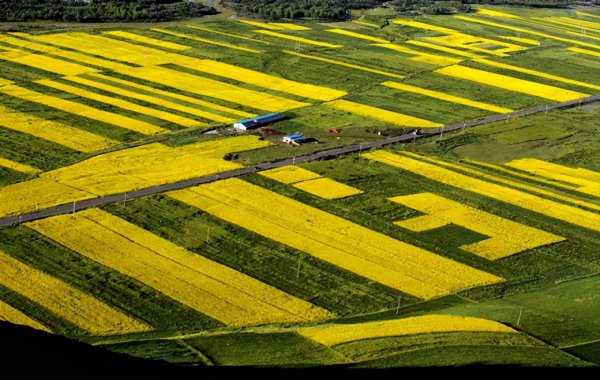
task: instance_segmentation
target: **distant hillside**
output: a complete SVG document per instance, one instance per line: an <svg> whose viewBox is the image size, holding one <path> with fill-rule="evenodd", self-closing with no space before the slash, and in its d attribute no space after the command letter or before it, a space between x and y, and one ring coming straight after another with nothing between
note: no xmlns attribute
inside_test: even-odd
<svg viewBox="0 0 600 380"><path fill-rule="evenodd" d="M41 20L79 22L102 22L167 21L185 18L199 17L205 15L218 13L214 8L198 3L182 0L0 0L0 21L34 21Z"/></svg>

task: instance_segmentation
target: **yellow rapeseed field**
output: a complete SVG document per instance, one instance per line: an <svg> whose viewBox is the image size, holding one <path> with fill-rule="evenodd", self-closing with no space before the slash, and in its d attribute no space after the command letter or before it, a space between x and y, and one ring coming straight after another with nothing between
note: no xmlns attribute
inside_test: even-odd
<svg viewBox="0 0 600 380"><path fill-rule="evenodd" d="M582 54L598 57L600 57L600 51L593 51L585 49L583 49L575 47L568 48L569 51L571 51Z"/></svg>
<svg viewBox="0 0 600 380"><path fill-rule="evenodd" d="M157 67L149 66L130 70L122 73L130 76L150 81L195 94L207 96L247 106L256 109L272 112L289 110L307 106L310 104L244 88L215 80L163 67Z"/></svg>
<svg viewBox="0 0 600 380"><path fill-rule="evenodd" d="M576 11L576 15L581 16L592 18L600 19L600 16L584 12L578 11Z"/></svg>
<svg viewBox="0 0 600 380"><path fill-rule="evenodd" d="M4 158L0 157L0 167L4 167L7 168L24 173L29 174L33 174L33 175L37 174L41 172L41 170L30 166L28 165L17 162ZM0 108L0 113L1 111L1 106ZM2 125L1 121L0 125Z"/></svg>
<svg viewBox="0 0 600 380"><path fill-rule="evenodd" d="M507 64L493 61L486 59L474 59L475 62L481 63L488 66L496 67L509 70L523 73L543 78L554 80L560 82L571 84L582 87L585 87L597 90L600 90L600 86L588 83L570 79L559 76L548 74L538 71L524 68L517 66Z"/></svg>
<svg viewBox="0 0 600 380"><path fill-rule="evenodd" d="M192 47L170 42L144 36L138 34L121 31L109 31L107 32L103 32L103 34L119 37L137 42L141 42L147 44L169 49L179 51L187 50Z"/></svg>
<svg viewBox="0 0 600 380"><path fill-rule="evenodd" d="M530 29L499 23L494 22L482 19L465 16L456 15L455 18L465 21L506 29L525 34L533 35L535 36L552 39L563 42L599 49L600 46L577 40L565 38L540 32Z"/></svg>
<svg viewBox="0 0 600 380"><path fill-rule="evenodd" d="M426 53L409 48L408 47L394 44L374 44L374 46L378 46L392 50L413 55L410 59L415 61L424 62L435 65L439 66L443 66L452 65L461 62L461 60L453 58L432 54Z"/></svg>
<svg viewBox="0 0 600 380"><path fill-rule="evenodd" d="M519 19L523 19L522 17L515 15L503 12L496 11L488 9L482 8L477 8L477 13L482 15L495 17L506 18Z"/></svg>
<svg viewBox="0 0 600 380"><path fill-rule="evenodd" d="M333 318L333 314L241 273L189 251L104 211L97 209L89 209L78 213L54 217L31 223L30 227L80 254L138 280L181 303L228 325L239 326L273 323L305 322Z"/></svg>
<svg viewBox="0 0 600 380"><path fill-rule="evenodd" d="M501 38L514 41L517 42L534 46L539 46L542 44L537 40L528 38L509 36L498 36Z"/></svg>
<svg viewBox="0 0 600 380"><path fill-rule="evenodd" d="M237 20L240 22L249 25L266 29L273 30L282 30L287 29L281 26L272 24L270 23L264 23L255 21L247 20Z"/></svg>
<svg viewBox="0 0 600 380"><path fill-rule="evenodd" d="M113 96L108 96L52 80L45 79L43 80L37 80L36 83L72 94L99 102L107 104L130 111L136 112L142 115L147 115L185 127L204 126L207 124L195 120L153 108L139 105Z"/></svg>
<svg viewBox="0 0 600 380"><path fill-rule="evenodd" d="M504 57L509 53L528 49L528 47L491 39L479 37L461 33L436 37L424 37L424 39L431 41L437 44L442 44L468 50L472 50L477 52Z"/></svg>
<svg viewBox="0 0 600 380"><path fill-rule="evenodd" d="M332 48L341 48L343 45L332 44L328 43L291 35L275 32L268 30L256 30L256 32L262 34L278 38L291 40L301 42L307 44L323 47Z"/></svg>
<svg viewBox="0 0 600 380"><path fill-rule="evenodd" d="M379 25L367 22L355 20L352 20L351 22L359 25L372 27L375 28L379 29L380 27Z"/></svg>
<svg viewBox="0 0 600 380"><path fill-rule="evenodd" d="M112 70L126 69L129 66L104 59L98 58L75 52L60 49L54 46L37 43L20 39L5 35L0 35L0 41L7 44L53 55L62 59L66 58L73 61ZM25 35L25 37L30 37L29 35Z"/></svg>
<svg viewBox="0 0 600 380"><path fill-rule="evenodd" d="M61 75L78 75L88 73L96 72L99 70L89 67L73 63L43 55L32 53L16 49L10 49L12 50L0 52L0 60L5 60L28 66Z"/></svg>
<svg viewBox="0 0 600 380"><path fill-rule="evenodd" d="M316 100L325 101L333 100L347 95L347 92L326 87L303 83L282 78L252 70L229 64L212 60L201 60L199 63L189 64L180 63L181 66L200 71L265 88Z"/></svg>
<svg viewBox="0 0 600 380"><path fill-rule="evenodd" d="M552 100L560 102L583 98L589 95L560 88L504 75L492 73L485 71L464 66L454 65L435 70L436 73L467 80L517 92Z"/></svg>
<svg viewBox="0 0 600 380"><path fill-rule="evenodd" d="M252 38L239 35L215 30L203 27L201 27L194 25L186 25L186 28L194 29L203 31L211 33L244 40L251 41L267 45L271 44L268 42Z"/></svg>
<svg viewBox="0 0 600 380"><path fill-rule="evenodd" d="M15 324L28 326L42 331L51 332L48 328L44 326L40 323L33 319L29 317L20 311L5 303L0 300L0 320L9 322Z"/></svg>
<svg viewBox="0 0 600 380"><path fill-rule="evenodd" d="M204 118L212 121L216 121L222 123L232 123L236 119L200 110L196 108L190 107L183 105L179 102L173 102L149 95L124 89L123 88L92 80L76 76L72 77L66 77L62 78L70 81L99 89L105 91L154 104ZM205 124L194 120L183 118L186 124L191 124L183 126L190 126L195 125L197 126ZM152 115L152 113L147 114Z"/></svg>
<svg viewBox="0 0 600 380"><path fill-rule="evenodd" d="M156 88L125 80L100 74L92 74L89 76L96 78L120 84L154 94L178 100L197 105L228 114L239 116L247 118L252 117L257 115L227 107L192 97L172 92L161 90ZM210 120L218 120L214 118L220 116L206 112L206 115L198 115Z"/></svg>
<svg viewBox="0 0 600 380"><path fill-rule="evenodd" d="M71 32L67 33L57 33L37 35L33 35L27 38L34 40L83 52L101 57L109 57L110 59L142 66L173 63L182 58L190 58L178 54L167 52L163 50L140 45L98 35L79 32Z"/></svg>
<svg viewBox="0 0 600 380"><path fill-rule="evenodd" d="M392 124L401 126L427 128L441 127L441 124L411 116L379 108L341 99L326 103L324 105L337 109L359 115L373 118Z"/></svg>
<svg viewBox="0 0 600 380"><path fill-rule="evenodd" d="M381 83L385 86L401 90L419 94L451 102L498 113L508 113L513 111L507 108L497 106L452 95L436 91L428 90L427 89L396 82L389 81Z"/></svg>
<svg viewBox="0 0 600 380"><path fill-rule="evenodd" d="M335 28L333 29L329 29L326 31L330 32L343 35L348 36L355 38L366 40L374 42L386 44L390 42L389 41L381 38L379 38L364 34L350 31L343 29Z"/></svg>
<svg viewBox="0 0 600 380"><path fill-rule="evenodd" d="M150 326L129 317L74 287L38 270L31 267L1 251L0 252L0 284L40 305L58 316L63 318L85 330L96 335L105 335L122 334L147 331L151 330Z"/></svg>
<svg viewBox="0 0 600 380"><path fill-rule="evenodd" d="M261 51L231 44L223 42L216 41L192 35L181 33L176 32L164 29L155 28L151 30L158 32L183 38L208 44L213 45L224 47L245 52L254 53L261 53Z"/></svg>
<svg viewBox="0 0 600 380"><path fill-rule="evenodd" d="M281 167L258 172L258 174L285 184L291 184L303 181L319 178L321 175L295 165L288 165Z"/></svg>
<svg viewBox="0 0 600 380"><path fill-rule="evenodd" d="M308 180L297 183L293 185L294 187L325 199L337 199L360 194L364 192L363 191L328 178L318 178L316 179Z"/></svg>
<svg viewBox="0 0 600 380"><path fill-rule="evenodd" d="M382 338L386 337L445 332L493 332L516 333L517 331L498 322L479 318L448 315L427 315L393 320L348 324L325 324L317 326L297 329L296 332L304 337L329 347L358 340Z"/></svg>
<svg viewBox="0 0 600 380"><path fill-rule="evenodd" d="M423 215L404 220L395 222L393 223L399 226L416 232L421 232L430 230L445 226L450 223L444 220L432 215Z"/></svg>
<svg viewBox="0 0 600 380"><path fill-rule="evenodd" d="M281 28L289 30L301 31L306 30L311 30L311 28L304 26L291 23L271 23L267 25L282 27Z"/></svg>
<svg viewBox="0 0 600 380"><path fill-rule="evenodd" d="M582 168L573 168L536 159L530 158L524 158L505 163L504 165L547 178L577 185L573 190L584 193L600 197L600 173Z"/></svg>
<svg viewBox="0 0 600 380"><path fill-rule="evenodd" d="M237 137L196 143L177 147L170 147L157 143L121 150L93 157L75 164L41 174L40 178L0 187L0 216L7 216L93 198L100 196L127 192L138 189L234 169L242 167L242 165L221 159L226 153L243 151L269 146L269 142L260 140L255 136L241 136Z"/></svg>
<svg viewBox="0 0 600 380"><path fill-rule="evenodd" d="M392 201L419 211L449 223L457 225L490 237L490 238L472 244L460 246L459 248L490 260L496 260L530 249L566 240L565 238L530 227L460 203L431 193L421 193L417 194L388 198ZM409 219L406 225L403 220L394 224L410 229L410 224L416 223ZM419 231L425 230L419 227Z"/></svg>
<svg viewBox="0 0 600 380"><path fill-rule="evenodd" d="M462 57L473 58L477 58L481 56L470 52L463 51L445 46L440 45L419 40L407 40L406 43L417 46L424 47L429 49L436 50Z"/></svg>
<svg viewBox="0 0 600 380"><path fill-rule="evenodd" d="M361 155L369 159L388 164L445 184L492 198L544 215L595 231L600 231L600 214L598 214L560 203L518 190L493 183L488 182L449 170L436 165L408 157L383 151L376 151Z"/></svg>
<svg viewBox="0 0 600 380"><path fill-rule="evenodd" d="M399 79L403 79L404 77L403 75L395 74L362 66L357 65L344 62L327 58L317 56L313 55L304 54L288 50L283 50L284 53L293 55L304 58L311 59L324 62L329 63L336 65L343 66L359 70L378 74Z"/></svg>
<svg viewBox="0 0 600 380"><path fill-rule="evenodd" d="M473 168L431 158L412 154L413 153L404 152L404 154L443 166L471 174L495 182L507 185L510 187L524 190L529 193L538 194L575 205L578 205L586 207L590 209L600 210L600 206L589 202L579 200L572 197L563 195L554 191L544 189L537 186L534 186L492 175Z"/></svg>
<svg viewBox="0 0 600 380"><path fill-rule="evenodd" d="M143 134L147 135L166 132L166 130L152 124L110 112L97 109L83 104L33 91L25 88L14 85L0 87L1 93L58 109L62 111L114 125Z"/></svg>
<svg viewBox="0 0 600 380"><path fill-rule="evenodd" d="M413 27L414 28L423 29L427 30L440 32L446 34L450 34L461 33L456 30L425 23L404 19L397 19L392 21L395 24Z"/></svg>
<svg viewBox="0 0 600 380"><path fill-rule="evenodd" d="M423 299L435 298L471 287L501 282L501 278L394 239L341 218L239 179L232 178L169 193L170 197L199 208L215 216L281 243L303 251L359 275Z"/></svg>

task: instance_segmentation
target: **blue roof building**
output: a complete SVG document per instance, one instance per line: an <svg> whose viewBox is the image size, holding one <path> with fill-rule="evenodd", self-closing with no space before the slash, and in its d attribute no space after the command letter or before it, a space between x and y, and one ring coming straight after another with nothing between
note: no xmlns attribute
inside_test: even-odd
<svg viewBox="0 0 600 380"><path fill-rule="evenodd" d="M299 133L298 133L287 135L282 138L282 142L287 143L298 144L302 143L306 139L303 134Z"/></svg>
<svg viewBox="0 0 600 380"><path fill-rule="evenodd" d="M247 130L260 127L276 121L282 120L285 116L281 113L271 113L259 116L254 118L250 118L239 121L233 124L234 128L242 130Z"/></svg>

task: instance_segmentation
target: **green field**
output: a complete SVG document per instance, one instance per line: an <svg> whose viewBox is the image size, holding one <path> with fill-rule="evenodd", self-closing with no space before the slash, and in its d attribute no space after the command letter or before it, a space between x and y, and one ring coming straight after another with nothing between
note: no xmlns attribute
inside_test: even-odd
<svg viewBox="0 0 600 380"><path fill-rule="evenodd" d="M0 276L0 301L60 335L138 357L172 362L182 366L385 367L488 365L568 367L600 365L600 299L596 294L600 284L599 228L583 226L575 219L552 217L546 209L535 211L495 196L456 186L370 159L364 152L304 163L298 166L362 191L359 195L329 200L255 173L240 177L243 181L366 229L502 279L488 286L468 286L428 300L351 271L311 252L308 245L321 237L303 236L304 242L269 238L264 230L250 229L207 211L221 206L194 207L163 194L126 200L103 206L103 210L186 250L188 257L201 256L335 315L327 323L356 324L430 315L455 315L489 319L513 328L517 332L446 331L363 339L327 346L302 336L297 329L321 323L315 322L231 326L148 285L145 276L133 277L89 258L24 225L0 228L0 252L70 285L126 315L151 327L151 331L133 334L97 336L11 288ZM495 25L484 24L451 16L425 16L409 20L461 31L454 38L472 41L466 44L422 46L414 44L445 35L438 31L390 22L397 17L384 9L353 11L355 19L383 26L378 28L352 23L297 22L308 30L275 30L285 36L341 45L333 49L261 33L258 28L220 15L172 23L140 25L64 25L64 29L36 28L24 22L17 27L24 33L0 34L0 103L4 107L114 140L114 145L93 151L80 151L11 127L7 116L0 115L0 157L48 172L106 153L157 142L173 147L241 135L227 124L201 116L203 112L236 120L244 113L259 114L268 112L234 92L206 94L202 83L216 83L308 104L304 107L283 110L288 118L272 126L283 134L301 132L319 142L294 147L280 142L281 134L264 135L270 146L234 153L233 163L249 165L385 138L414 130L412 123L381 120L382 110L446 125L489 116L494 112L466 104L467 100L515 110L559 102L550 95L528 93L538 85L552 86L567 94L600 95L600 73L596 56L569 50L572 46L600 53L600 10L580 8L591 16L569 10L492 7L523 18L470 14L465 16ZM385 148L389 152L419 153L418 164L435 157L437 168L455 165L452 172L524 192L571 207L573 215L599 216L600 198L560 179L554 181L492 166L523 158L534 158L570 167L600 172L599 107L594 103L579 107L545 112L465 129ZM393 223L425 214L388 199L417 193L433 193L490 214L565 238L559 242L530 248L493 261L461 247L488 239L488 235L451 223L419 233ZM9 54L40 54L59 59L59 53L39 53L39 49L59 48L90 60L62 57L62 61L101 71L102 77L88 72L76 76L116 88L117 93L72 81L56 67L39 68ZM276 85L275 77L347 92L342 99L381 109L370 116L334 108L317 95L301 96L295 89ZM530 82L519 91L437 73L448 62ZM100 119L12 95L2 90L8 83L107 113ZM137 44L139 51L115 48L113 56L68 42L48 42L54 33L86 33L110 41ZM0 166L0 192L21 188L37 176ZM198 79L196 87L139 74L162 58L155 66ZM213 60L273 76L252 82L248 74L214 73L203 60ZM483 38L518 45L524 49L501 57L471 39ZM187 127L122 105L132 104L205 124ZM41 85L42 78L105 96L96 100ZM120 117L165 129L161 134L144 134L118 125ZM388 41L404 51L373 45L373 41L327 31L334 27ZM551 23L556 16L597 24L582 36L580 27ZM388 80L443 94L434 97L381 85ZM482 58L530 70L526 72L491 66L464 56L477 53ZM116 29L157 40L151 43L103 33ZM357 251L345 254L361 256L379 243L360 240ZM158 45L159 41L187 46L186 51ZM464 99L461 104L441 98L444 94ZM103 68L114 64L125 65L131 71ZM517 41L521 38L536 39L540 46ZM270 199L264 198L258 205L268 211ZM264 214L249 215L263 224ZM342 128L341 134L328 132L328 128ZM108 244L98 236L98 247Z"/></svg>

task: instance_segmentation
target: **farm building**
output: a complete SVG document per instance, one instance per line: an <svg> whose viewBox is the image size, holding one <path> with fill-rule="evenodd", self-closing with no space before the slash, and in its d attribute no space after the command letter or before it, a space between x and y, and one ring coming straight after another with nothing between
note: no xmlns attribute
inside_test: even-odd
<svg viewBox="0 0 600 380"><path fill-rule="evenodd" d="M281 113L270 113L264 115L246 119L236 122L233 125L234 128L242 130L247 130L257 128L268 124L277 121L284 119L284 115Z"/></svg>
<svg viewBox="0 0 600 380"><path fill-rule="evenodd" d="M303 143L306 139L303 134L299 133L297 133L293 134L287 135L282 138L283 143L295 144L299 144Z"/></svg>

